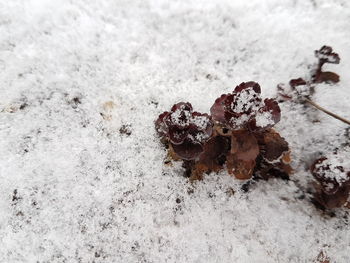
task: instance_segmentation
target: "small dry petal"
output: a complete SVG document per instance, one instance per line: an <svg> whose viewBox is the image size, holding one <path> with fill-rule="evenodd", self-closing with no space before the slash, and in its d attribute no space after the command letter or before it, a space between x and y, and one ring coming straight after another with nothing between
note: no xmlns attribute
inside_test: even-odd
<svg viewBox="0 0 350 263"><path fill-rule="evenodd" d="M210 110L212 118L216 121L220 123L224 123L225 121L225 101L228 95L230 94L224 94L217 98L214 103Z"/></svg>
<svg viewBox="0 0 350 263"><path fill-rule="evenodd" d="M302 86L307 84L307 83L304 79L300 78L296 79L291 79L289 83L291 87L295 88L297 86Z"/></svg>
<svg viewBox="0 0 350 263"><path fill-rule="evenodd" d="M166 135L168 131L167 125L165 124L164 120L169 114L169 112L163 112L162 115L161 113L155 123L156 130L161 137L166 136Z"/></svg>

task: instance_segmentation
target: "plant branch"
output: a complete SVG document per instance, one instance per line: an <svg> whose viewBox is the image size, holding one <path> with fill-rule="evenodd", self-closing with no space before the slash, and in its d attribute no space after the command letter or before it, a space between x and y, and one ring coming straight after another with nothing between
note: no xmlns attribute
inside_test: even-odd
<svg viewBox="0 0 350 263"><path fill-rule="evenodd" d="M313 106L319 110L320 110L329 115L349 125L350 125L350 121L335 114L325 109L319 105L312 101L308 99L305 99L305 101Z"/></svg>

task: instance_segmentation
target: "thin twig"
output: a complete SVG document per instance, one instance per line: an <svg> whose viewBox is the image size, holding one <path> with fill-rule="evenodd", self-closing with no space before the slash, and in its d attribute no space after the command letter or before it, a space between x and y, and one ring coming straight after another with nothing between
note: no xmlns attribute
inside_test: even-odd
<svg viewBox="0 0 350 263"><path fill-rule="evenodd" d="M319 105L312 101L308 99L305 99L306 102L310 104L316 108L333 117L349 125L350 125L350 121L335 114L325 109Z"/></svg>

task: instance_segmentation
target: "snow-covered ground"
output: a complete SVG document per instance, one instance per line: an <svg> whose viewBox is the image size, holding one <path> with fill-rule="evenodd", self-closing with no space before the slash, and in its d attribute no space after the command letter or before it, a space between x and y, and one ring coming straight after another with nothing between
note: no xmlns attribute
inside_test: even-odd
<svg viewBox="0 0 350 263"><path fill-rule="evenodd" d="M158 115L179 101L190 101L197 111L207 112L216 98L243 81L254 80L261 84L264 96L276 96L276 84L308 74L307 66L315 62L313 51L325 44L331 45L341 58L341 64L328 66L342 77L337 85L318 85L314 99L317 103L350 119L350 2L346 0L190 1L122 1L105 0L101 1L3 0L0 4L0 262L312 262L322 250L334 262L350 262L350 229L347 211L338 210L333 217L319 211L312 205L306 192L312 178L305 166L321 152L330 150L349 139L344 136L346 125L320 112L316 114L320 122L310 122L302 106L282 105L282 120L276 127L291 145L295 173L289 182L276 179L255 183L247 193L240 190L241 182L224 173L207 175L204 180L191 185L182 175L181 165L166 166L163 162L166 153L155 133L153 122Z"/></svg>

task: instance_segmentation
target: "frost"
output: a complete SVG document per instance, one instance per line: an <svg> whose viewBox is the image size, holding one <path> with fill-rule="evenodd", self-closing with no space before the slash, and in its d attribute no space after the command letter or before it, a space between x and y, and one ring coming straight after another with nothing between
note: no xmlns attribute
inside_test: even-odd
<svg viewBox="0 0 350 263"><path fill-rule="evenodd" d="M253 114L242 114L241 116L237 117L232 117L230 121L231 125L234 127L240 127L250 120Z"/></svg>
<svg viewBox="0 0 350 263"><path fill-rule="evenodd" d="M317 58L322 59L329 61L329 63L336 63L337 61L337 60L334 56L323 54L319 54L318 53Z"/></svg>
<svg viewBox="0 0 350 263"><path fill-rule="evenodd" d="M307 85L299 85L295 87L296 91L299 96L305 97L309 96L310 92L310 87Z"/></svg>
<svg viewBox="0 0 350 263"><path fill-rule="evenodd" d="M258 112L256 116L255 117L256 121L256 125L259 127L266 127L274 124L274 122L272 118L272 116L270 112L266 111L267 112Z"/></svg>
<svg viewBox="0 0 350 263"><path fill-rule="evenodd" d="M350 151L342 151L336 153L338 154L330 153L327 155L327 159L325 160L321 163L315 165L315 168L321 171L323 177L326 179L334 180L336 182L340 185L350 180L350 175L349 177L348 173L350 170L350 162L348 161L348 157L350 153Z"/></svg>
<svg viewBox="0 0 350 263"><path fill-rule="evenodd" d="M195 125L199 128L203 130L207 128L208 125L208 121L210 119L206 116L195 116L191 117L191 118L190 122Z"/></svg>
<svg viewBox="0 0 350 263"><path fill-rule="evenodd" d="M185 111L182 109L178 109L172 113L170 117L172 122L177 125L181 127L185 127L189 125L191 117L191 115L189 111Z"/></svg>
<svg viewBox="0 0 350 263"><path fill-rule="evenodd" d="M253 89L254 88L248 88L239 93L239 95L235 96L233 101L231 105L231 109L236 112L238 113L249 112L253 112L258 110L261 105L258 100L257 100L259 96L258 95Z"/></svg>

